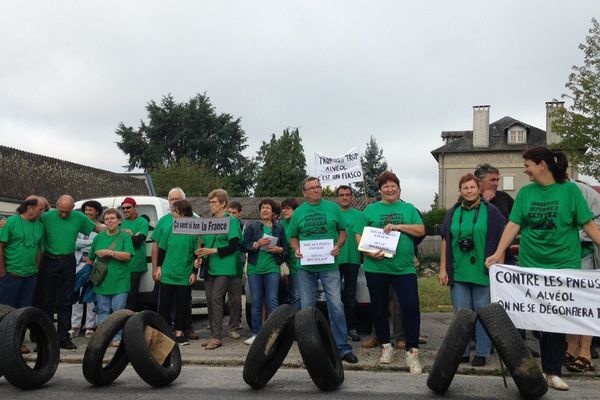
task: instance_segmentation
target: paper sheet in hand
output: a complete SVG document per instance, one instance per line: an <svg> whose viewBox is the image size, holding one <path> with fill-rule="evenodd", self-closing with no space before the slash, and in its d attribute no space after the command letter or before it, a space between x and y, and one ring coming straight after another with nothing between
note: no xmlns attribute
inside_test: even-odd
<svg viewBox="0 0 600 400"><path fill-rule="evenodd" d="M268 249L276 246L278 241L278 238L274 236L266 234L265 235L264 233L263 238L267 238L271 241L266 245L262 246L261 247L262 250L266 250Z"/></svg>
<svg viewBox="0 0 600 400"><path fill-rule="evenodd" d="M320 240L299 240L300 247L300 251L302 254L302 258L300 259L301 265L331 264L335 262L335 257L331 255L334 246L333 239L324 239Z"/></svg>
<svg viewBox="0 0 600 400"><path fill-rule="evenodd" d="M380 228L376 228L368 226L364 228L358 248L358 250L375 253L379 251L383 251L385 257L391 258L396 254L396 250L401 232L393 231L386 233Z"/></svg>

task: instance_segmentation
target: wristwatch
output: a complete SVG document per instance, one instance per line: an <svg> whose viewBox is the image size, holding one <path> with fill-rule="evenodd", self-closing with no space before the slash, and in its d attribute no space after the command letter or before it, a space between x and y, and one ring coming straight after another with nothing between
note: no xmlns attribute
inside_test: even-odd
<svg viewBox="0 0 600 400"><path fill-rule="evenodd" d="M113 259L115 254L114 252L115 251L111 251L110 255Z"/></svg>

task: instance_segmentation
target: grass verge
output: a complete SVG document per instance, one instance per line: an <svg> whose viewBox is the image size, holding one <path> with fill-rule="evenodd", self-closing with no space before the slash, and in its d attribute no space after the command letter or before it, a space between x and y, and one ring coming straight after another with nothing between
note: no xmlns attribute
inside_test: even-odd
<svg viewBox="0 0 600 400"><path fill-rule="evenodd" d="M442 287L439 283L438 276L422 277L418 279L419 292L420 308L421 312L448 312L452 311L452 306L449 287Z"/></svg>

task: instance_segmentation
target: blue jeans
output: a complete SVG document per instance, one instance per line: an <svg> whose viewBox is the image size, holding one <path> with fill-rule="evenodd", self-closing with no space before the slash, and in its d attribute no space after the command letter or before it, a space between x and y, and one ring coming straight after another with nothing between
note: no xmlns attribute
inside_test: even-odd
<svg viewBox="0 0 600 400"><path fill-rule="evenodd" d="M345 315L348 330L355 330L357 325L356 320L356 301L357 279L360 266L359 264L340 264L339 267L340 275L344 282L342 293L342 301L344 305Z"/></svg>
<svg viewBox="0 0 600 400"><path fill-rule="evenodd" d="M311 272L303 270L298 270L301 304L301 308L304 309L315 306L317 294L317 280L320 279L325 294L330 324L333 336L342 358L347 354L352 352L352 347L348 344L347 331L343 304L341 300L341 282L340 275L338 270L319 272Z"/></svg>
<svg viewBox="0 0 600 400"><path fill-rule="evenodd" d="M280 276L280 272L271 272L273 273L261 274L256 274L248 275L248 280L250 288L252 303L251 313L252 321L252 331L253 335L257 334L262 326L262 311L264 300L266 300L267 307L270 315L278 306L278 296Z"/></svg>
<svg viewBox="0 0 600 400"><path fill-rule="evenodd" d="M295 308L296 310L300 310L301 306L299 286L299 277L298 273L294 273L289 275L289 283L288 287L289 293L289 304Z"/></svg>
<svg viewBox="0 0 600 400"><path fill-rule="evenodd" d="M490 304L490 292L489 287L466 282L455 282L451 289L451 296L453 305L455 310L462 307L478 312L483 307ZM486 333L479 320L477 320L475 333L476 339L476 356L488 357L491 353L491 341ZM462 356L468 357L470 353L470 344L468 344Z"/></svg>
<svg viewBox="0 0 600 400"><path fill-rule="evenodd" d="M390 343L390 330L388 314L389 302L389 286L391 285L397 296L403 316L403 324L406 343L406 351L415 348L419 348L420 316L418 290L418 286L416 274L398 275L379 273L365 272L366 279L371 301L371 310L376 334L380 342L384 344Z"/></svg>
<svg viewBox="0 0 600 400"><path fill-rule="evenodd" d="M29 307L33 305L33 301L37 282L37 274L27 277L19 277L7 272L5 276L0 279L0 304L10 305L15 308Z"/></svg>
<svg viewBox="0 0 600 400"><path fill-rule="evenodd" d="M120 293L113 295L106 295L96 294L96 299L98 310L98 325L102 324L108 317L111 313L121 309L124 309L127 301L128 293ZM121 336L122 332L120 331L114 336L113 340L121 341Z"/></svg>

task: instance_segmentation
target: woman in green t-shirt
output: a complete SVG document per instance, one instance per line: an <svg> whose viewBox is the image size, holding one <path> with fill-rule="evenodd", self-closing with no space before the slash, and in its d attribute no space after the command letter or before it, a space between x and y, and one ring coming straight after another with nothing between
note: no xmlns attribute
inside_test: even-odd
<svg viewBox="0 0 600 400"><path fill-rule="evenodd" d="M567 171L568 163L566 156L560 152L554 152L544 147L536 147L523 152L525 172L533 182L521 188L517 196L507 224L495 253L485 260L488 267L501 261L502 256L518 233L521 232L519 254L519 262L520 266L556 269L562 268L580 269L580 250L579 227L581 226L596 245L600 245L600 231L593 222L593 215L580 191L574 183L568 181ZM540 332L540 349L542 365L549 386L559 390L568 390L569 386L560 378L565 349L565 333Z"/></svg>
<svg viewBox="0 0 600 400"><path fill-rule="evenodd" d="M462 307L470 309L476 312L482 307L490 303L489 278L485 264L485 257L493 253L498 245L505 223L505 219L499 210L494 206L488 203L480 195L479 180L472 174L466 174L459 179L459 186L460 199L458 203L450 209L445 218L441 230L442 238L439 281L442 286L450 286L453 306L457 309ZM479 320L476 327L476 354L471 362L472 366L484 366L487 358L491 353L491 342ZM470 344L464 350L462 362L469 362Z"/></svg>
<svg viewBox="0 0 600 400"><path fill-rule="evenodd" d="M246 228L242 245L242 250L248 253L248 262L247 271L252 301L252 336L243 343L251 345L262 326L262 313L263 305L266 301L268 312L272 313L279 304L278 299L280 276L280 265L284 262L287 251L285 232L281 224L274 221L279 212L279 205L271 199L263 199L259 204L260 220L251 224Z"/></svg>
<svg viewBox="0 0 600 400"><path fill-rule="evenodd" d="M191 304L191 289L196 281L198 271L194 265L194 253L198 247L198 235L173 234L171 230L165 230L160 240L157 267L155 275L160 282L159 314L170 326L171 322L171 312L174 306L175 311L174 324L176 340L180 345L186 345L190 343L182 333L186 327L186 317ZM176 201L172 204L172 214L174 219L185 217L193 217L192 203L184 199Z"/></svg>

